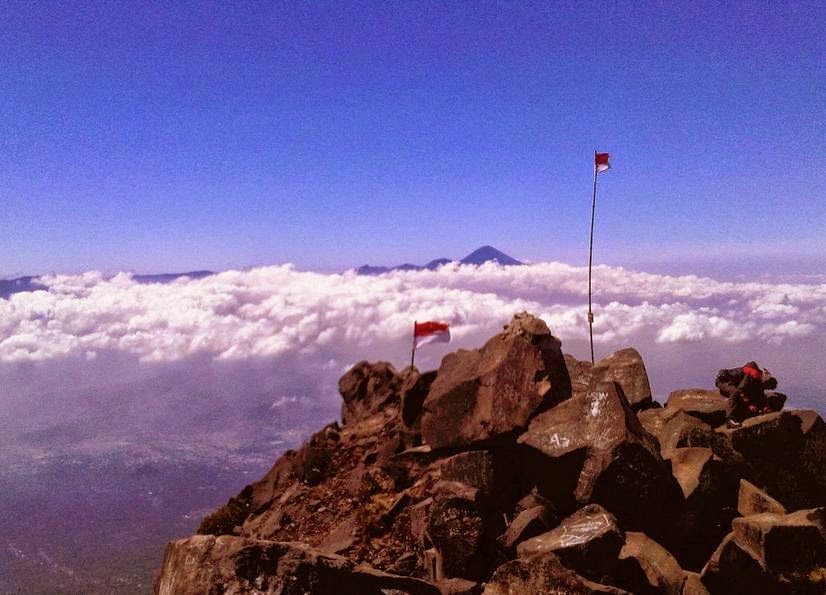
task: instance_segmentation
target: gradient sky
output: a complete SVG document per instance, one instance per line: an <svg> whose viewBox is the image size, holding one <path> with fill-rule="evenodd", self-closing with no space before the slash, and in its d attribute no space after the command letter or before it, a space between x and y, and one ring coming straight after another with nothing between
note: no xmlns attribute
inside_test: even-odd
<svg viewBox="0 0 826 595"><path fill-rule="evenodd" d="M586 263L593 149L610 151L614 168L600 179L595 261L652 269L709 270L735 262L823 273L826 178L822 164L826 125L826 5L821 2L600 2L519 3L337 2L288 3L2 2L0 15L0 276L90 269L157 272L292 262L301 268L323 270L461 256L482 244L492 244L521 259Z"/></svg>

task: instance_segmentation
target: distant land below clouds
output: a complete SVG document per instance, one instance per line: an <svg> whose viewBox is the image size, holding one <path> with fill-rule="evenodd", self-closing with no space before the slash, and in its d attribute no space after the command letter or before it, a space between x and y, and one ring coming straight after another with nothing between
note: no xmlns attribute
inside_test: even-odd
<svg viewBox="0 0 826 595"><path fill-rule="evenodd" d="M406 263L392 267L383 266L363 265L355 271L361 275L377 275L395 271L406 271L435 270L444 265L454 262L462 264L481 265L490 262L495 262L503 266L522 265L523 263L489 245L485 245L475 250L457 262L446 258L437 258L424 265L418 265Z"/></svg>
<svg viewBox="0 0 826 595"><path fill-rule="evenodd" d="M377 275L393 271L435 270L443 265L455 262L462 264L480 265L489 262L495 262L505 266L525 264L489 245L485 245L477 249L458 261L447 258L441 258L435 259L422 266L407 263L391 267L383 266L363 265L355 271L361 275ZM41 277L29 275L5 280L0 279L0 299L8 299L12 294L42 290L47 290L48 286L41 281ZM180 273L142 274L136 274L130 277L139 284L169 283L182 278L197 280L216 274L213 270L198 270Z"/></svg>

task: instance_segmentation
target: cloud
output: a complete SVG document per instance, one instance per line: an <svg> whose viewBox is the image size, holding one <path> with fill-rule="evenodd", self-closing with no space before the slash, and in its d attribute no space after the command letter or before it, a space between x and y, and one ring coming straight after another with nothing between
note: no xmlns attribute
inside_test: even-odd
<svg viewBox="0 0 826 595"><path fill-rule="evenodd" d="M307 272L285 265L225 272L198 280L183 278L168 284L140 284L124 273L109 279L97 272L40 278L45 290L15 294L0 302L0 366L10 367L73 360L98 371L106 369L99 356L113 354L132 359L142 366L182 363L195 359L220 364L257 361L282 380L279 390L298 399L308 396L290 393L291 378L296 386L308 386L307 378L315 374L323 380L311 385L333 391L340 372L359 359L386 359L401 367L408 361L412 320L436 319L451 322L453 344L442 348L423 349L419 356L422 367L435 366L448 349L478 346L519 311L526 310L542 317L562 340L564 349L582 358L587 358L587 269L555 262L507 268L490 263L480 266L449 264L435 271L394 272L375 277ZM666 380L713 379L715 362L708 361L712 354L722 359L717 367L729 367L753 358L768 360L775 366L792 366L808 387L826 385L818 361L826 328L826 283L724 282L696 276L666 276L601 266L594 268L595 342L601 355L630 344L642 351L654 379L664 386ZM271 394L266 402L282 409L295 402ZM686 376L685 357L703 364ZM795 361L783 352L803 353Z"/></svg>

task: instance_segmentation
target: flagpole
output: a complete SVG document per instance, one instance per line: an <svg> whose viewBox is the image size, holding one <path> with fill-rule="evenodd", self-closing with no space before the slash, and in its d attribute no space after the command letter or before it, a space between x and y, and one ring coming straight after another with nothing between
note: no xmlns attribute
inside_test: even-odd
<svg viewBox="0 0 826 595"><path fill-rule="evenodd" d="M414 367L414 362L416 346L416 333L417 321L414 321L413 330L412 352L411 353L411 365L410 363L411 368Z"/></svg>
<svg viewBox="0 0 826 595"><path fill-rule="evenodd" d="M588 317L590 342L591 362L595 364L593 337L593 324L594 318L592 310L592 266L593 244L595 209L597 180L596 149L594 152L594 171L593 184L592 207L592 212L590 228L589 257L588 274Z"/></svg>

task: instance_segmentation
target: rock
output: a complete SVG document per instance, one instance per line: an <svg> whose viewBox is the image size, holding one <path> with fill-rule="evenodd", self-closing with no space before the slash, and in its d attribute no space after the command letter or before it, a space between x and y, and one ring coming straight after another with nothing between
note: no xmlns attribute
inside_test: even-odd
<svg viewBox="0 0 826 595"><path fill-rule="evenodd" d="M545 532L550 529L555 518L551 511L546 506L537 506L520 512L507 527L505 531L497 540L502 547L507 549L511 549L521 542Z"/></svg>
<svg viewBox="0 0 826 595"><path fill-rule="evenodd" d="M685 571L686 580L683 585L682 591L682 595L710 595L708 590L702 582L700 575L697 573Z"/></svg>
<svg viewBox="0 0 826 595"><path fill-rule="evenodd" d="M666 409L678 409L698 418L713 427L724 425L729 405L728 400L720 395L717 390L695 389L678 390L671 392L667 400Z"/></svg>
<svg viewBox="0 0 826 595"><path fill-rule="evenodd" d="M495 549L494 537L501 531L495 524L496 517L491 518L484 505L485 497L479 490L461 483L440 481L433 489L433 503L429 511L425 531L438 557L436 579L447 578L463 578L476 581L483 581L487 579L498 561Z"/></svg>
<svg viewBox="0 0 826 595"><path fill-rule="evenodd" d="M608 582L603 579L615 576L618 556L625 540L625 534L618 525L615 517L599 505L593 504L581 509L561 522L559 526L552 530L522 542L517 547L517 555L522 558L550 552L558 556L564 565L591 580L599 582Z"/></svg>
<svg viewBox="0 0 826 595"><path fill-rule="evenodd" d="M406 374L403 374L403 380L401 384L400 391L401 412L403 423L409 427L415 427L419 425L423 404L432 384L436 377L437 371L431 371L423 373L419 373L415 368L405 370Z"/></svg>
<svg viewBox="0 0 826 595"><path fill-rule="evenodd" d="M155 586L156 595L201 595L205 593L263 594L312 593L329 595L351 593L378 595L388 590L413 595L439 595L438 589L424 581L412 578L393 575L355 564L340 556L326 554L302 544L248 539L234 536L199 536L171 542L167 546L161 572Z"/></svg>
<svg viewBox="0 0 826 595"><path fill-rule="evenodd" d="M709 560L702 572L702 580L712 594L738 592L761 593L793 593L810 594L823 593L826 588L826 508L799 511L785 515L766 513L735 519L732 524L733 530L725 539Z"/></svg>
<svg viewBox="0 0 826 595"><path fill-rule="evenodd" d="M541 495L538 490L534 487L530 492L516 503L514 511L514 515L517 515L522 512L539 506L546 508L555 518L557 516L551 501Z"/></svg>
<svg viewBox="0 0 826 595"><path fill-rule="evenodd" d="M411 576L417 571L419 564L419 558L415 552L406 552L398 557L388 571L394 574L405 576Z"/></svg>
<svg viewBox="0 0 826 595"><path fill-rule="evenodd" d="M380 362L373 364L366 361L361 361L355 365L339 379L339 390L343 399L342 410L342 423L346 425L354 423L381 410L390 403L399 403L399 390L402 379L392 365L386 362Z"/></svg>
<svg viewBox="0 0 826 595"><path fill-rule="evenodd" d="M690 432L695 429L710 431L712 427L696 417L676 408L664 408L656 409L652 408L639 412L638 417L643 427L651 434L657 438L662 450L677 448Z"/></svg>
<svg viewBox="0 0 826 595"><path fill-rule="evenodd" d="M746 517L767 512L777 514L786 514L786 510L780 503L758 487L742 478L740 484L737 509L740 515Z"/></svg>
<svg viewBox="0 0 826 595"><path fill-rule="evenodd" d="M753 554L774 574L779 575L807 573L819 567L826 566L826 507L808 510L802 510L786 515L769 513L765 513L734 519L732 526L735 539L743 547Z"/></svg>
<svg viewBox="0 0 826 595"><path fill-rule="evenodd" d="M484 450L474 450L455 455L442 460L440 465L442 480L459 482L473 487L488 495L493 494L495 490L494 463L493 455L489 452Z"/></svg>
<svg viewBox="0 0 826 595"><path fill-rule="evenodd" d="M426 537L426 527L429 510L433 503L433 498L428 498L415 504L409 508L410 526L410 530L411 534L419 545L424 548L428 548L432 545Z"/></svg>
<svg viewBox="0 0 826 595"><path fill-rule="evenodd" d="M753 469L753 483L764 486L767 492L788 509L794 510L814 507L823 503L825 494L820 493L818 485L822 480L823 468L813 468L819 460L823 460L826 455L806 449L810 432L818 433L816 420L812 422L808 433L804 434L803 417L799 414L784 411L757 416L745 420L740 428L734 429L718 428L716 432L730 439L732 445L750 464ZM818 442L814 435L812 442Z"/></svg>
<svg viewBox="0 0 826 595"><path fill-rule="evenodd" d="M715 551L701 572L701 580L712 595L724 595L736 593L748 593L752 595L773 595L780 592L776 587L774 580L757 558L735 541L734 533L729 533Z"/></svg>
<svg viewBox="0 0 826 595"><path fill-rule="evenodd" d="M519 437L518 442L534 449L546 457L554 459L579 451L584 452L584 460L580 468L572 467L566 471L576 474L574 495L576 502L583 504L594 502L601 504L620 518L632 529L653 530L662 525L670 512L668 499L672 496L679 498L679 489L666 463L662 460L656 439L645 431L615 382L593 386L589 392L574 397L536 416L525 433ZM565 478L556 473L545 480L551 483L566 482ZM541 491L548 492L541 483L543 478L538 476L537 481Z"/></svg>
<svg viewBox="0 0 826 595"><path fill-rule="evenodd" d="M570 396L570 381L564 363L559 340L552 335L543 321L526 313L516 315L503 332L489 340L480 350L460 350L445 356L425 402L422 420L422 436L434 449L466 446L498 438L525 427L532 416L538 411Z"/></svg>
<svg viewBox="0 0 826 595"><path fill-rule="evenodd" d="M435 583L442 595L480 595L482 592L482 585L478 582L457 578L444 579Z"/></svg>
<svg viewBox="0 0 826 595"><path fill-rule="evenodd" d="M330 432L338 427L335 423L312 435L308 442L297 452L293 465L293 472L299 480L311 485L317 484L325 479L330 471L330 463L338 441L333 437L337 434Z"/></svg>
<svg viewBox="0 0 826 595"><path fill-rule="evenodd" d="M565 567L557 556L550 552L546 552L523 559L514 560L501 565L496 571L491 579L485 586L484 595L536 595L540 594L591 595L601 593L616 595L628 594L627 592L617 588L592 582Z"/></svg>
<svg viewBox="0 0 826 595"><path fill-rule="evenodd" d="M621 586L638 595L681 595L686 577L685 573L675 558L662 546L642 533L634 532L627 532L625 536L625 543L619 553L619 568L618 573Z"/></svg>
<svg viewBox="0 0 826 595"><path fill-rule="evenodd" d="M346 550L352 546L355 541L355 533L357 528L357 524L355 515L351 515L342 521L332 529L318 547L321 552L332 554L337 554Z"/></svg>
<svg viewBox="0 0 826 595"><path fill-rule="evenodd" d="M680 448L663 451L663 456L672 463L672 471L682 490L685 500L671 529L664 539L685 568L699 570L729 530L731 521L736 515L736 506L739 486L737 473L730 468L708 448Z"/></svg>
<svg viewBox="0 0 826 595"><path fill-rule="evenodd" d="M798 455L796 463L801 480L808 484L807 490L811 493L811 502L822 503L826 502L826 464L826 423L815 411L807 410L791 411L794 416L801 420L801 430L803 434L803 444Z"/></svg>
<svg viewBox="0 0 826 595"><path fill-rule="evenodd" d="M589 384L595 384L614 381L618 383L622 389L623 393L635 411L651 407L653 402L649 381L643 360L639 353L634 348L624 348L597 362L588 370Z"/></svg>
<svg viewBox="0 0 826 595"><path fill-rule="evenodd" d="M591 383L591 378L588 372L593 365L590 361L579 360L569 354L564 354L564 360L569 376L571 382L572 394L587 392L588 388Z"/></svg>

